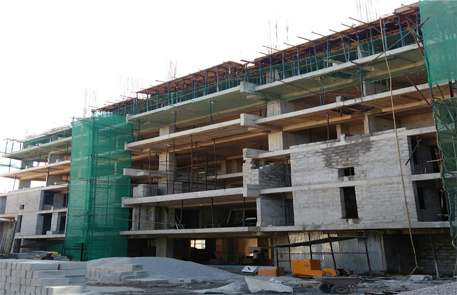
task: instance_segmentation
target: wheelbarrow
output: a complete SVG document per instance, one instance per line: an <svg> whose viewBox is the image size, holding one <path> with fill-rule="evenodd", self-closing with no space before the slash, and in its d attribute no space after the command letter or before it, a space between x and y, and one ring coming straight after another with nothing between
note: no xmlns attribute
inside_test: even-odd
<svg viewBox="0 0 457 295"><path fill-rule="evenodd" d="M330 293L331 292L335 294L347 294L350 290L354 291L358 291L357 286L361 278L357 277L315 277L313 278L322 283L319 286L319 290L326 293Z"/></svg>

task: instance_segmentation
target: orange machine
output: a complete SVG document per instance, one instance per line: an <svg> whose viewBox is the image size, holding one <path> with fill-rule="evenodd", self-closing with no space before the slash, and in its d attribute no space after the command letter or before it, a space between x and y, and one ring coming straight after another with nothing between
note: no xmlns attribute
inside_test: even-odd
<svg viewBox="0 0 457 295"><path fill-rule="evenodd" d="M338 274L336 270L331 268L322 269L320 260L291 260L292 275L299 277L311 277L315 276L320 277L327 275L337 276Z"/></svg>

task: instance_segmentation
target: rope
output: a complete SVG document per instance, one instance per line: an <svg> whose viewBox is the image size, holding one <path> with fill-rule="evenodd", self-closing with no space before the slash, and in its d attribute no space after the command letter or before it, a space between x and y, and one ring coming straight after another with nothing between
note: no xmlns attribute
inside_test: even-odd
<svg viewBox="0 0 457 295"><path fill-rule="evenodd" d="M387 68L389 75L389 87L390 95L392 110L393 123L394 127L396 144L397 154L401 180L402 189L406 214L407 218L409 234L415 262L415 266L411 273L407 276L411 276L417 269L423 269L423 267L418 265L417 255L416 250L414 244L412 233L411 222L409 214L408 206L405 188L403 171L401 161L400 149L399 144L397 127L395 115L392 88L392 77L386 53L385 45L385 41L383 32L381 32L385 60Z"/></svg>

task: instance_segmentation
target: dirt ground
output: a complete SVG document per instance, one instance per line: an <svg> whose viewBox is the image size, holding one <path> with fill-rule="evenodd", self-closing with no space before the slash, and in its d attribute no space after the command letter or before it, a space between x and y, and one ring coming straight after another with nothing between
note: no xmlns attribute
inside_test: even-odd
<svg viewBox="0 0 457 295"><path fill-rule="evenodd" d="M162 294L197 294L192 291L201 290L206 290L207 294L251 294L248 292L230 292L224 293L211 290L226 285L233 282L226 282L224 283L217 283L163 284L150 285L136 284L89 284L86 289L99 292L103 295L118 295L122 294L131 295ZM348 294L396 294L432 286L445 284L456 281L447 278L419 281L414 281L408 278L402 277L363 277L358 286L358 292L352 291ZM309 279L295 278L291 276L280 277L275 279L283 280L284 285L292 287L294 294L325 294L318 289L320 282L313 279ZM262 277L261 279L266 280L271 279L271 277ZM261 293L264 294L279 294L277 293Z"/></svg>

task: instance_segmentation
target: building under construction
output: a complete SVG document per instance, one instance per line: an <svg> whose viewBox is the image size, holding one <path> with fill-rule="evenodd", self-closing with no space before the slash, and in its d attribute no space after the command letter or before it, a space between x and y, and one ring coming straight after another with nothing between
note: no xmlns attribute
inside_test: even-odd
<svg viewBox="0 0 457 295"><path fill-rule="evenodd" d="M139 91L136 97L95 110L92 117L76 120L69 126L18 142L21 148L6 152L4 157L21 161L21 168L1 176L16 179L19 189L0 195L0 217L15 217L17 221L14 252L35 249L55 250L83 260L117 256L162 256L207 263L252 264L252 249L266 248L265 258L289 269L291 259L321 259L324 267L345 268L356 273L406 273L417 272L450 274L454 271L455 253L452 242L455 235L456 151L456 88L457 2L434 5L432 0L398 8L391 15L260 57L252 61L228 62ZM46 181L45 187L30 188L31 180Z"/></svg>

